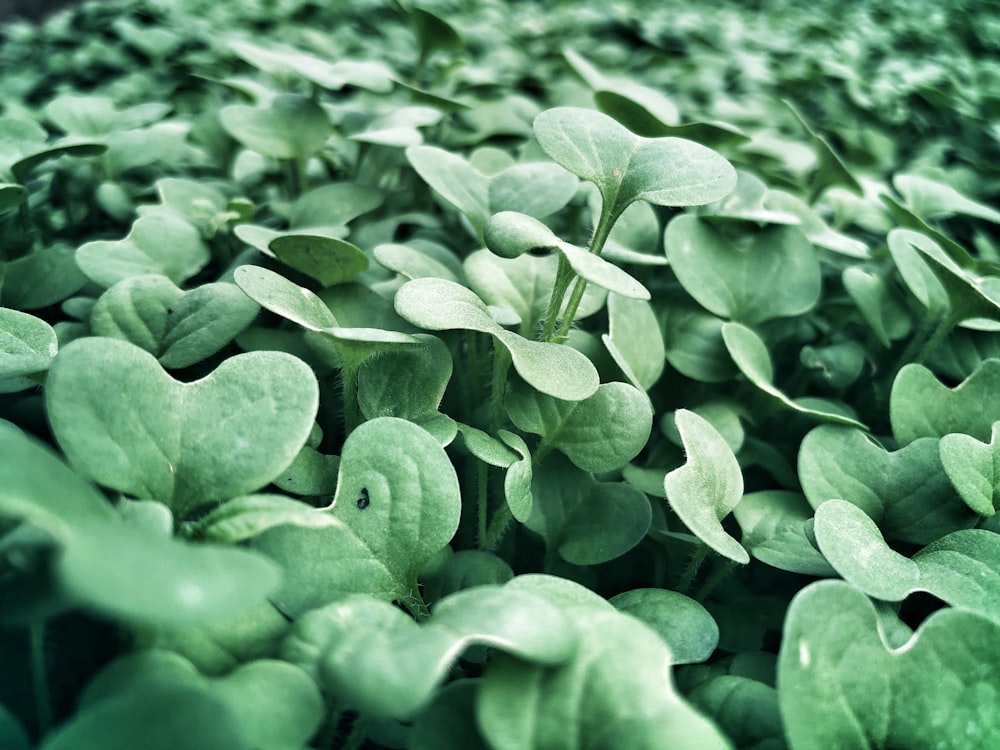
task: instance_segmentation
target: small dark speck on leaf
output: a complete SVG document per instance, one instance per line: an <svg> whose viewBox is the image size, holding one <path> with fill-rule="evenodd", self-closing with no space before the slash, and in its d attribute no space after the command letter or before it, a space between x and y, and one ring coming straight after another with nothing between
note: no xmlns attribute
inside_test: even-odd
<svg viewBox="0 0 1000 750"><path fill-rule="evenodd" d="M371 501L367 488L363 487L361 489L361 497L357 501L357 507L362 510L368 507Z"/></svg>
<svg viewBox="0 0 1000 750"><path fill-rule="evenodd" d="M168 307L166 310L166 311L168 315L172 315L174 311L173 310L172 308Z"/></svg>

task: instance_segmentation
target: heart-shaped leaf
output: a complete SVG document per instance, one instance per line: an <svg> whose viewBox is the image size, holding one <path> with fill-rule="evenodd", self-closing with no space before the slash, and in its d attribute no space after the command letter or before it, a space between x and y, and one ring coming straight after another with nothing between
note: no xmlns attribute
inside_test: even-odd
<svg viewBox="0 0 1000 750"><path fill-rule="evenodd" d="M273 599L283 612L294 618L309 610L326 604L347 593L369 593L388 600L409 598L417 589L417 576L427 562L450 541L458 525L461 504L457 476L443 448L428 432L408 421L392 417L381 417L361 423L346 439L341 455L339 482L330 513L337 523L327 528L310 529L290 526L276 527L255 538L252 545L276 560L285 567L285 582Z"/></svg>
<svg viewBox="0 0 1000 750"><path fill-rule="evenodd" d="M132 276L147 274L161 274L176 284L180 284L198 272L210 260L210 254L197 229L182 219L167 213L157 213L140 217L133 224L127 237L118 241L99 240L85 243L76 251L76 260L80 268L91 281L106 288Z"/></svg>
<svg viewBox="0 0 1000 750"><path fill-rule="evenodd" d="M950 609L936 612L922 623L913 637L904 647L890 651L880 637L877 612L866 595L843 582L815 582L795 596L789 609L778 664L779 701L789 745L807 750L837 747L915 747L963 745L985 747L1000 741L1000 723L993 709L1000 688L996 676L1000 670L1000 626L971 613Z"/></svg>
<svg viewBox="0 0 1000 750"><path fill-rule="evenodd" d="M86 338L70 343L53 362L47 385L47 407L54 434L71 464L82 474L106 486L138 497L156 499L169 505L180 518L199 505L250 493L274 479L292 460L308 438L318 407L318 387L311 369L297 358L280 352L251 352L227 359L212 374L192 383L179 383L165 373L152 355L126 342L102 338Z"/></svg>
<svg viewBox="0 0 1000 750"><path fill-rule="evenodd" d="M543 112L534 119L534 132L543 149L559 164L581 178L595 183L604 199L604 210L612 217L618 217L630 203L641 200L658 205L675 206L701 205L722 199L734 189L736 184L736 170L715 151L688 140L672 137L650 139L636 135L610 117L595 111L572 107L557 107Z"/></svg>
<svg viewBox="0 0 1000 750"><path fill-rule="evenodd" d="M809 311L818 302L821 289L820 265L815 251L803 233L796 227L769 227L754 233L746 246L734 244L705 220L692 215L680 215L671 221L665 232L664 243L669 261L684 289L710 312L750 325L774 318L799 315Z"/></svg>
<svg viewBox="0 0 1000 750"><path fill-rule="evenodd" d="M98 299L91 314L91 328L96 335L126 340L148 351L166 368L183 368L196 363L216 353L251 323L259 311L259 306L233 284L220 282L202 285L185 293L165 277L144 275L131 277L115 284Z"/></svg>
<svg viewBox="0 0 1000 750"><path fill-rule="evenodd" d="M993 423L991 439L989 443L980 442L970 435L960 434L949 434L942 437L939 446L942 465L953 485L967 505L982 516L993 516L1000 502L1000 421Z"/></svg>
<svg viewBox="0 0 1000 750"><path fill-rule="evenodd" d="M750 557L742 545L725 531L720 522L736 507L743 494L743 477L738 463L726 441L708 421L691 410L679 409L676 413L676 422L687 456L685 465L667 474L664 483L667 498L672 509L699 539L721 555L742 564L749 563Z"/></svg>
<svg viewBox="0 0 1000 750"><path fill-rule="evenodd" d="M860 508L877 523L879 528L889 539L921 544L926 544L952 531L970 527L977 518L957 497L941 464L937 440L929 438L919 439L894 452L889 452L860 430L844 427L826 425L815 428L806 435L800 446L798 471L805 495L814 508L831 499L847 500Z"/></svg>
<svg viewBox="0 0 1000 750"><path fill-rule="evenodd" d="M652 408L645 394L632 386L622 383L603 383L592 396L580 401L564 401L516 384L509 389L506 404L510 419L519 429L541 435L543 445L561 450L575 465L586 471L601 473L622 467L638 454L646 444L652 428Z"/></svg>
<svg viewBox="0 0 1000 750"><path fill-rule="evenodd" d="M578 351L565 346L529 340L505 329L494 319L486 305L475 293L459 284L443 279L422 278L409 281L398 290L395 299L395 308L400 315L414 325L430 330L468 329L489 334L509 350L515 370L524 380L541 392L557 398L576 401L589 397L598 389L598 375L590 361Z"/></svg>
<svg viewBox="0 0 1000 750"><path fill-rule="evenodd" d="M927 367L913 363L904 366L893 381L889 408L894 438L901 444L905 445L921 437L942 437L950 433L963 433L983 442L991 440L992 424L1000 419L1000 403L994 397L1000 387L1000 360L986 359L963 381L953 388L946 387Z"/></svg>
<svg viewBox="0 0 1000 750"><path fill-rule="evenodd" d="M853 504L840 500L828 500L815 511L815 536L821 551L840 575L870 596L887 601L901 601L912 592L925 591L956 607L977 613L1000 623L1000 574L996 566L1000 556L1000 536L982 529L959 530L940 538L908 558L889 548L878 528L865 512Z"/></svg>
<svg viewBox="0 0 1000 750"><path fill-rule="evenodd" d="M553 454L533 469L531 493L533 498L532 511L524 525L543 537L548 548L557 551L565 561L579 565L596 565L619 557L637 545L647 534L651 521L650 503L642 492L625 483L596 481L592 475L576 468L558 454Z"/></svg>
<svg viewBox="0 0 1000 750"><path fill-rule="evenodd" d="M243 105L229 105L219 110L219 118L223 126L231 135L248 148L266 156L282 159L304 159L318 152L332 133L332 126L324 109L311 98L296 94L281 94L273 98L268 109Z"/></svg>

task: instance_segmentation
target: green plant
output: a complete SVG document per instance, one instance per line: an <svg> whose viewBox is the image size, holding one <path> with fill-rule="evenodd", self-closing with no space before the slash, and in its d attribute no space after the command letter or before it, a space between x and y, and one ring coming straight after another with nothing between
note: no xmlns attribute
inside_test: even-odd
<svg viewBox="0 0 1000 750"><path fill-rule="evenodd" d="M1000 604L997 450L1000 305L995 174L980 166L998 151L995 132L960 115L995 99L995 65L979 58L990 35L952 14L919 21L888 1L849 11L859 23L835 38L826 31L832 3L798 14L774 0L759 21L734 5L711 17L669 6L644 12L492 2L452 15L447 2L396 6L394 20L371 27L373 2L331 11L307 0L229 5L180 0L87 5L42 27L11 26L0 62L20 71L0 84L0 619L8 678L0 683L0 745L22 747L359 748L670 748L984 747L995 743ZM929 27L953 40L959 62L883 61L886 37L930 44ZM76 42L74 27L91 27L113 54ZM53 53L45 71L24 62L41 47ZM837 63L848 52L864 79ZM820 133L818 122L860 122Z"/></svg>

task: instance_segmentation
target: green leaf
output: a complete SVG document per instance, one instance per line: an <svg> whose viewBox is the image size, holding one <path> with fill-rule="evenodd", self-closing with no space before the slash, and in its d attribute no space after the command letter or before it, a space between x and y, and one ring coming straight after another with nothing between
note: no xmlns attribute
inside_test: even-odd
<svg viewBox="0 0 1000 750"><path fill-rule="evenodd" d="M669 261L684 289L711 313L751 325L775 318L805 314L817 304L821 290L821 277L818 257L803 233L796 227L771 226L755 232L748 244L734 244L706 221L692 215L681 215L671 221L665 232L664 243Z"/></svg>
<svg viewBox="0 0 1000 750"><path fill-rule="evenodd" d="M526 339L501 327L492 316L485 303L472 291L456 283L443 279L421 278L406 282L397 292L395 298L395 310L412 325L431 330L466 329L490 334L510 352L514 368L525 381L544 394L568 400L582 400L595 392L599 383L597 373L590 361L581 353L569 347Z"/></svg>
<svg viewBox="0 0 1000 750"><path fill-rule="evenodd" d="M799 225L801 221L795 214L773 210L765 206L768 196L768 189L765 182L751 173L737 169L737 182L735 190L720 201L704 206L698 210L698 216L714 220L737 221L761 224Z"/></svg>
<svg viewBox="0 0 1000 750"><path fill-rule="evenodd" d="M14 183L8 183L0 182L0 213L12 210L25 203L28 197L28 191L24 186Z"/></svg>
<svg viewBox="0 0 1000 750"><path fill-rule="evenodd" d="M445 200L467 216L479 235L481 233L490 214L488 188L488 178L474 168L462 157L436 147L419 145L406 148L406 157L422 179Z"/></svg>
<svg viewBox="0 0 1000 750"><path fill-rule="evenodd" d="M1000 421L993 423L991 439L989 443L980 442L970 435L955 433L942 436L939 446L942 466L956 490L969 507L981 515L993 516L1000 502Z"/></svg>
<svg viewBox="0 0 1000 750"><path fill-rule="evenodd" d="M829 500L816 510L815 534L820 549L839 574L870 596L890 602L901 601L915 591L925 591L955 607L975 613L1000 623L1000 575L995 567L1000 557L1000 536L982 529L960 530L944 536L907 558L891 549L872 520L857 506L842 500Z"/></svg>
<svg viewBox="0 0 1000 750"><path fill-rule="evenodd" d="M394 73L388 66L376 60L360 61L339 57L334 61L308 54L293 48L281 46L270 43L265 47L243 40L229 40L228 47L245 61L263 71L273 74L290 70L321 87L336 91L348 86L354 86L378 93L387 93L392 90Z"/></svg>
<svg viewBox="0 0 1000 750"><path fill-rule="evenodd" d="M664 316L663 331L666 358L670 365L684 376L700 382L721 382L731 379L738 371L729 353L723 335L724 321L694 305L681 302L668 305Z"/></svg>
<svg viewBox="0 0 1000 750"><path fill-rule="evenodd" d="M535 135L542 147L553 160L577 176L594 183L604 199L605 211L616 218L632 201L641 200L658 205L675 206L700 205L722 199L736 187L736 172L727 161L714 151L691 141L672 137L650 139L635 135L613 119L596 111L571 107L558 107L541 112L534 122Z"/></svg>
<svg viewBox="0 0 1000 750"><path fill-rule="evenodd" d="M685 465L667 474L664 483L666 494L671 507L691 531L703 542L721 555L742 564L748 563L750 559L746 550L722 528L721 522L736 506L743 494L743 479L739 464L725 440L709 422L694 412L680 408L676 413L676 422L688 457Z"/></svg>
<svg viewBox="0 0 1000 750"><path fill-rule="evenodd" d="M317 331L338 326L337 320L326 304L314 293L307 289L300 287L274 271L253 265L243 265L234 270L234 281L248 296L263 307L288 319L309 330Z"/></svg>
<svg viewBox="0 0 1000 750"><path fill-rule="evenodd" d="M443 445L449 444L456 434L457 427L454 420L438 411L452 375L453 364L449 348L438 338L425 334L419 334L414 337L425 344L417 348L386 352L376 359L371 359L362 366L359 372L359 405L365 417L392 416L409 420L420 425L435 435Z"/></svg>
<svg viewBox="0 0 1000 750"><path fill-rule="evenodd" d="M6 308L0 308L0 378L13 378L47 370L58 350L58 344L55 331L44 321L30 314Z"/></svg>
<svg viewBox="0 0 1000 750"><path fill-rule="evenodd" d="M726 348L739 369L757 388L766 393L790 409L820 421L865 428L863 424L851 417L841 413L811 407L805 402L793 400L773 385L773 366L765 344L753 330L739 323L727 322L722 325L721 331Z"/></svg>
<svg viewBox="0 0 1000 750"><path fill-rule="evenodd" d="M558 454L554 454L533 469L531 492L533 499L532 512L524 524L543 537L548 548L557 551L565 561L578 565L596 565L619 557L634 547L645 537L651 522L651 512L648 500L642 492L625 483L596 481L592 475L575 468Z"/></svg>
<svg viewBox="0 0 1000 750"><path fill-rule="evenodd" d="M813 201L825 190L830 187L840 185L845 187L858 195L863 195L863 190L860 184L834 150L826 139L816 133L789 100L783 100L784 103L807 134L818 160L811 187L811 196Z"/></svg>
<svg viewBox="0 0 1000 750"><path fill-rule="evenodd" d="M183 737L186 743L201 750L250 750L254 747L237 717L232 714L222 699L206 695L205 691L191 685L159 684L155 683L102 702L59 727L40 747L44 750L72 750L89 747L100 747L106 750L124 750L139 746L153 750L168 750L176 747L177 737Z"/></svg>
<svg viewBox="0 0 1000 750"><path fill-rule="evenodd" d="M289 223L291 227L335 226L346 224L352 220L379 207L383 201L382 193L375 188L350 182L333 182L311 190L300 196L290 207Z"/></svg>
<svg viewBox="0 0 1000 750"><path fill-rule="evenodd" d="M314 528L337 525L336 519L319 509L283 495L269 494L256 494L232 499L225 502L191 524L188 532L191 536L219 543L238 543L256 536L273 527L285 524Z"/></svg>
<svg viewBox="0 0 1000 750"><path fill-rule="evenodd" d="M527 214L514 211L502 211L491 215L484 228L484 243L489 250L503 258L515 258L527 252L558 247L562 242L544 223Z"/></svg>
<svg viewBox="0 0 1000 750"><path fill-rule="evenodd" d="M652 427L652 407L644 393L626 383L602 383L593 395L579 401L564 401L516 384L509 390L506 402L507 410L511 420L519 429L541 435L543 445L560 450L576 465L583 470L598 473L610 471L622 467L637 455L647 443Z"/></svg>
<svg viewBox="0 0 1000 750"><path fill-rule="evenodd" d="M475 700L478 680L463 679L448 683L435 694L431 702L416 718L408 738L408 747L412 750L491 750L480 734L475 718Z"/></svg>
<svg viewBox="0 0 1000 750"><path fill-rule="evenodd" d="M490 662L480 685L475 714L481 731L495 750L519 750L544 747L553 750L580 750L598 747L646 750L665 748L712 750L730 747L718 730L675 693L671 679L664 679L671 661L671 652L655 632L634 618L618 612L577 584L544 576L520 576L510 584L546 596L571 616L580 641L575 655L561 667L545 667L500 653Z"/></svg>
<svg viewBox="0 0 1000 750"><path fill-rule="evenodd" d="M6 264L4 268L2 298L5 306L23 310L44 308L62 301L80 290L89 281L77 265L75 258L76 249L68 245L57 243L36 248L30 254Z"/></svg>
<svg viewBox="0 0 1000 750"><path fill-rule="evenodd" d="M210 254L197 229L182 219L166 213L158 213L140 217L136 220L126 238L116 241L98 240L85 243L76 250L76 261L83 273L93 282L106 288L132 276L147 274L161 274L178 285L196 274L210 260Z"/></svg>
<svg viewBox="0 0 1000 750"><path fill-rule="evenodd" d="M82 474L114 490L167 503L180 518L198 506L252 492L274 479L293 459L308 437L318 408L318 387L312 371L301 360L281 352L251 352L227 359L204 379L182 384L167 375L151 355L129 343L107 338L86 338L69 343L51 365L47 387L47 409L53 432L71 464Z"/></svg>
<svg viewBox="0 0 1000 750"><path fill-rule="evenodd" d="M983 442L991 440L993 422L1000 420L1000 403L994 397L1000 387L1000 360L987 359L963 381L953 388L944 385L924 366L912 363L904 366L893 381L889 407L893 436L903 446L921 437L942 437L950 433L963 433Z"/></svg>
<svg viewBox="0 0 1000 750"><path fill-rule="evenodd" d="M505 499L514 519L523 523L530 517L533 507L532 483L533 475L533 467L532 456L524 440L519 435L501 429L498 433L502 441L520 457L508 466L504 480L504 491Z"/></svg>
<svg viewBox="0 0 1000 750"><path fill-rule="evenodd" d="M673 664L692 664L707 661L718 645L719 633L717 624L705 608L698 602L680 593L666 589L646 588L630 590L612 597L609 601L619 610L644 622L659 634L670 650Z"/></svg>
<svg viewBox="0 0 1000 750"><path fill-rule="evenodd" d="M878 272L851 265L843 271L841 279L845 289L854 301L862 315L883 346L888 349L894 340L902 339L910 333L912 324L902 301L894 290Z"/></svg>
<svg viewBox="0 0 1000 750"><path fill-rule="evenodd" d="M512 211L539 218L547 217L563 208L575 197L579 183L576 177L557 165L547 162L531 162L512 165L490 178L488 189L488 204L491 213Z"/></svg>
<svg viewBox="0 0 1000 750"><path fill-rule="evenodd" d="M325 287L349 281L368 267L368 258L363 251L346 241L318 235L300 234L295 233L279 236L270 241L269 246L278 259L292 268L318 281Z"/></svg>
<svg viewBox="0 0 1000 750"><path fill-rule="evenodd" d="M457 657L472 645L488 646L531 662L553 666L570 657L576 644L575 632L567 615L539 595L494 585L477 587L452 594L436 604L429 619L419 625L399 609L383 601L362 595L349 596L305 616L302 626L319 645L319 672L323 686L347 705L371 715L403 718L413 715L428 702Z"/></svg>
<svg viewBox="0 0 1000 750"><path fill-rule="evenodd" d="M905 199L907 206L920 217L931 218L959 214L987 220L996 223L1000 223L1000 213L989 206L970 199L951 186L917 174L896 174L893 178L893 185Z"/></svg>
<svg viewBox="0 0 1000 750"><path fill-rule="evenodd" d="M737 747L774 748L785 748L785 734L779 710L778 693L772 686L753 679L736 675L719 675L700 682L690 692L689 697L694 707L708 715Z"/></svg>
<svg viewBox="0 0 1000 750"><path fill-rule="evenodd" d="M311 98L296 94L281 94L273 98L268 108L240 105L229 105L219 110L219 118L223 126L232 136L246 147L263 155L281 159L304 159L313 155L322 149L332 132L332 126L324 109Z"/></svg>
<svg viewBox="0 0 1000 750"><path fill-rule="evenodd" d="M813 510L803 495L795 492L776 490L767 490L745 494L733 512L742 532L742 544L754 558L779 569L814 576L833 576L836 572L811 542L804 525L813 517Z"/></svg>
<svg viewBox="0 0 1000 750"><path fill-rule="evenodd" d="M804 492L814 509L830 499L848 500L869 515L889 539L919 544L926 544L950 532L971 526L977 518L957 497L941 464L937 440L930 438L919 439L894 452L888 451L861 431L853 428L825 425L813 429L803 439L799 450L798 471Z"/></svg>
<svg viewBox="0 0 1000 750"><path fill-rule="evenodd" d="M154 533L143 533L123 524L108 524L80 526L66 542L58 562L58 575L62 588L80 604L106 615L132 622L170 626L193 625L235 615L265 601L278 585L280 572L270 561L255 553L241 549L190 544Z"/></svg>
<svg viewBox="0 0 1000 750"><path fill-rule="evenodd" d="M311 529L289 526L276 527L253 539L253 546L278 561L285 569L284 585L272 599L284 613L293 618L349 593L368 593L387 600L409 598L417 589L417 574L451 539L457 529L461 505L458 482L453 467L442 447L429 433L409 421L391 417L381 417L364 422L351 432L342 448L338 488L329 512L338 523L325 528Z"/></svg>
<svg viewBox="0 0 1000 750"><path fill-rule="evenodd" d="M643 391L648 391L659 380L665 365L665 349L664 338L652 307L648 302L613 294L608 296L609 334L603 334L601 338L612 357L632 385Z"/></svg>
<svg viewBox="0 0 1000 750"><path fill-rule="evenodd" d="M26 435L11 422L0 420L0 454L5 457L0 463L0 509L4 514L23 518L44 529L58 539L64 539L74 534L78 528L115 522L117 515L104 496L64 464L49 447Z"/></svg>
<svg viewBox="0 0 1000 750"><path fill-rule="evenodd" d="M953 746L988 746L1000 740L1000 724L992 707L1000 687L995 678L1000 664L1000 626L975 615L952 609L935 612L921 624L913 638L902 648L889 651L880 637L877 612L864 594L842 582L816 582L802 591L791 602L779 658L779 701L789 745L804 750L838 747L880 747Z"/></svg>
<svg viewBox="0 0 1000 750"><path fill-rule="evenodd" d="M603 258L584 249L565 243L559 243L558 249L577 276L597 286L624 297L642 300L650 300L650 293L644 286L628 273Z"/></svg>
<svg viewBox="0 0 1000 750"><path fill-rule="evenodd" d="M140 275L122 280L106 291L97 301L91 314L90 323L94 334L128 341L151 353L165 368L183 368L203 360L219 351L254 320L260 308L235 285L222 282L205 284L185 293L167 278L155 275Z"/></svg>
<svg viewBox="0 0 1000 750"><path fill-rule="evenodd" d="M896 552L889 547L875 522L858 506L844 500L831 499L824 502L815 510L815 536L821 552L839 574L874 598L890 601L901 601L914 589L919 578L919 567L914 561Z"/></svg>
<svg viewBox="0 0 1000 750"><path fill-rule="evenodd" d="M525 254L513 259L502 258L486 250L472 252L464 261L464 269L470 288L491 306L512 309L521 319L520 334L529 338L535 335L539 323L546 312L557 271L557 260L555 255L541 257ZM606 295L604 289L588 284L575 317L580 319L595 313L604 307Z"/></svg>
<svg viewBox="0 0 1000 750"><path fill-rule="evenodd" d="M208 678L198 674L191 663L174 653L160 650L148 650L126 655L110 663L88 684L81 706L86 711L134 692L141 692L155 686L185 686L200 691L210 704L221 703L223 717L237 721L253 747L263 750L284 750L306 743L319 727L323 712L322 698L316 685L302 670L285 662L272 659L260 659L243 664L223 676ZM171 707L167 704L161 708L168 712Z"/></svg>

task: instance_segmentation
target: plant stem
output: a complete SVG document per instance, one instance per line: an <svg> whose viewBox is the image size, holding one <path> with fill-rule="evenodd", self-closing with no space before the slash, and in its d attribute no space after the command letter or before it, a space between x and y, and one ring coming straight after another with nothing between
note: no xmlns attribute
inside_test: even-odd
<svg viewBox="0 0 1000 750"><path fill-rule="evenodd" d="M344 414L344 433L345 439L361 423L361 414L358 399L358 378L359 364L346 362L342 355L341 362L341 383Z"/></svg>
<svg viewBox="0 0 1000 750"><path fill-rule="evenodd" d="M486 546L487 532L488 500L488 467L485 462L477 460L477 534L480 548L484 550L490 549Z"/></svg>
<svg viewBox="0 0 1000 750"><path fill-rule="evenodd" d="M505 502L495 513L483 538L481 549L485 551L492 551L496 548L503 536L506 532L513 518L509 507Z"/></svg>
<svg viewBox="0 0 1000 750"><path fill-rule="evenodd" d="M699 569L708 555L709 548L704 542L700 542L684 570L679 581L676 589L679 593L686 594L689 590Z"/></svg>
<svg viewBox="0 0 1000 750"><path fill-rule="evenodd" d="M51 700L44 652L45 622L31 624L29 628L30 648L30 658L33 690L40 735L44 736L52 728L52 719Z"/></svg>
<svg viewBox="0 0 1000 750"><path fill-rule="evenodd" d="M577 277L575 285L562 317L558 330L554 336L550 335L542 340L561 342L565 341L588 283L585 279ZM592 254L600 255L606 243L612 228L620 213L613 213L602 207L602 212L590 244L589 250ZM565 262L563 258L560 254L560 261ZM555 311L558 315L558 306Z"/></svg>
<svg viewBox="0 0 1000 750"><path fill-rule="evenodd" d="M508 380L508 374L512 359L508 350L502 345L495 342L493 348L491 395L491 409L490 431L494 433L498 431L503 423L504 404Z"/></svg>
<svg viewBox="0 0 1000 750"><path fill-rule="evenodd" d="M367 736L370 721L370 717L360 713L356 718L346 739L342 746L342 750L360 750Z"/></svg>
<svg viewBox="0 0 1000 750"><path fill-rule="evenodd" d="M575 273L561 252L558 256L558 266L555 280L543 323L543 327L538 340L545 342L551 341L565 294L571 281L575 278Z"/></svg>

